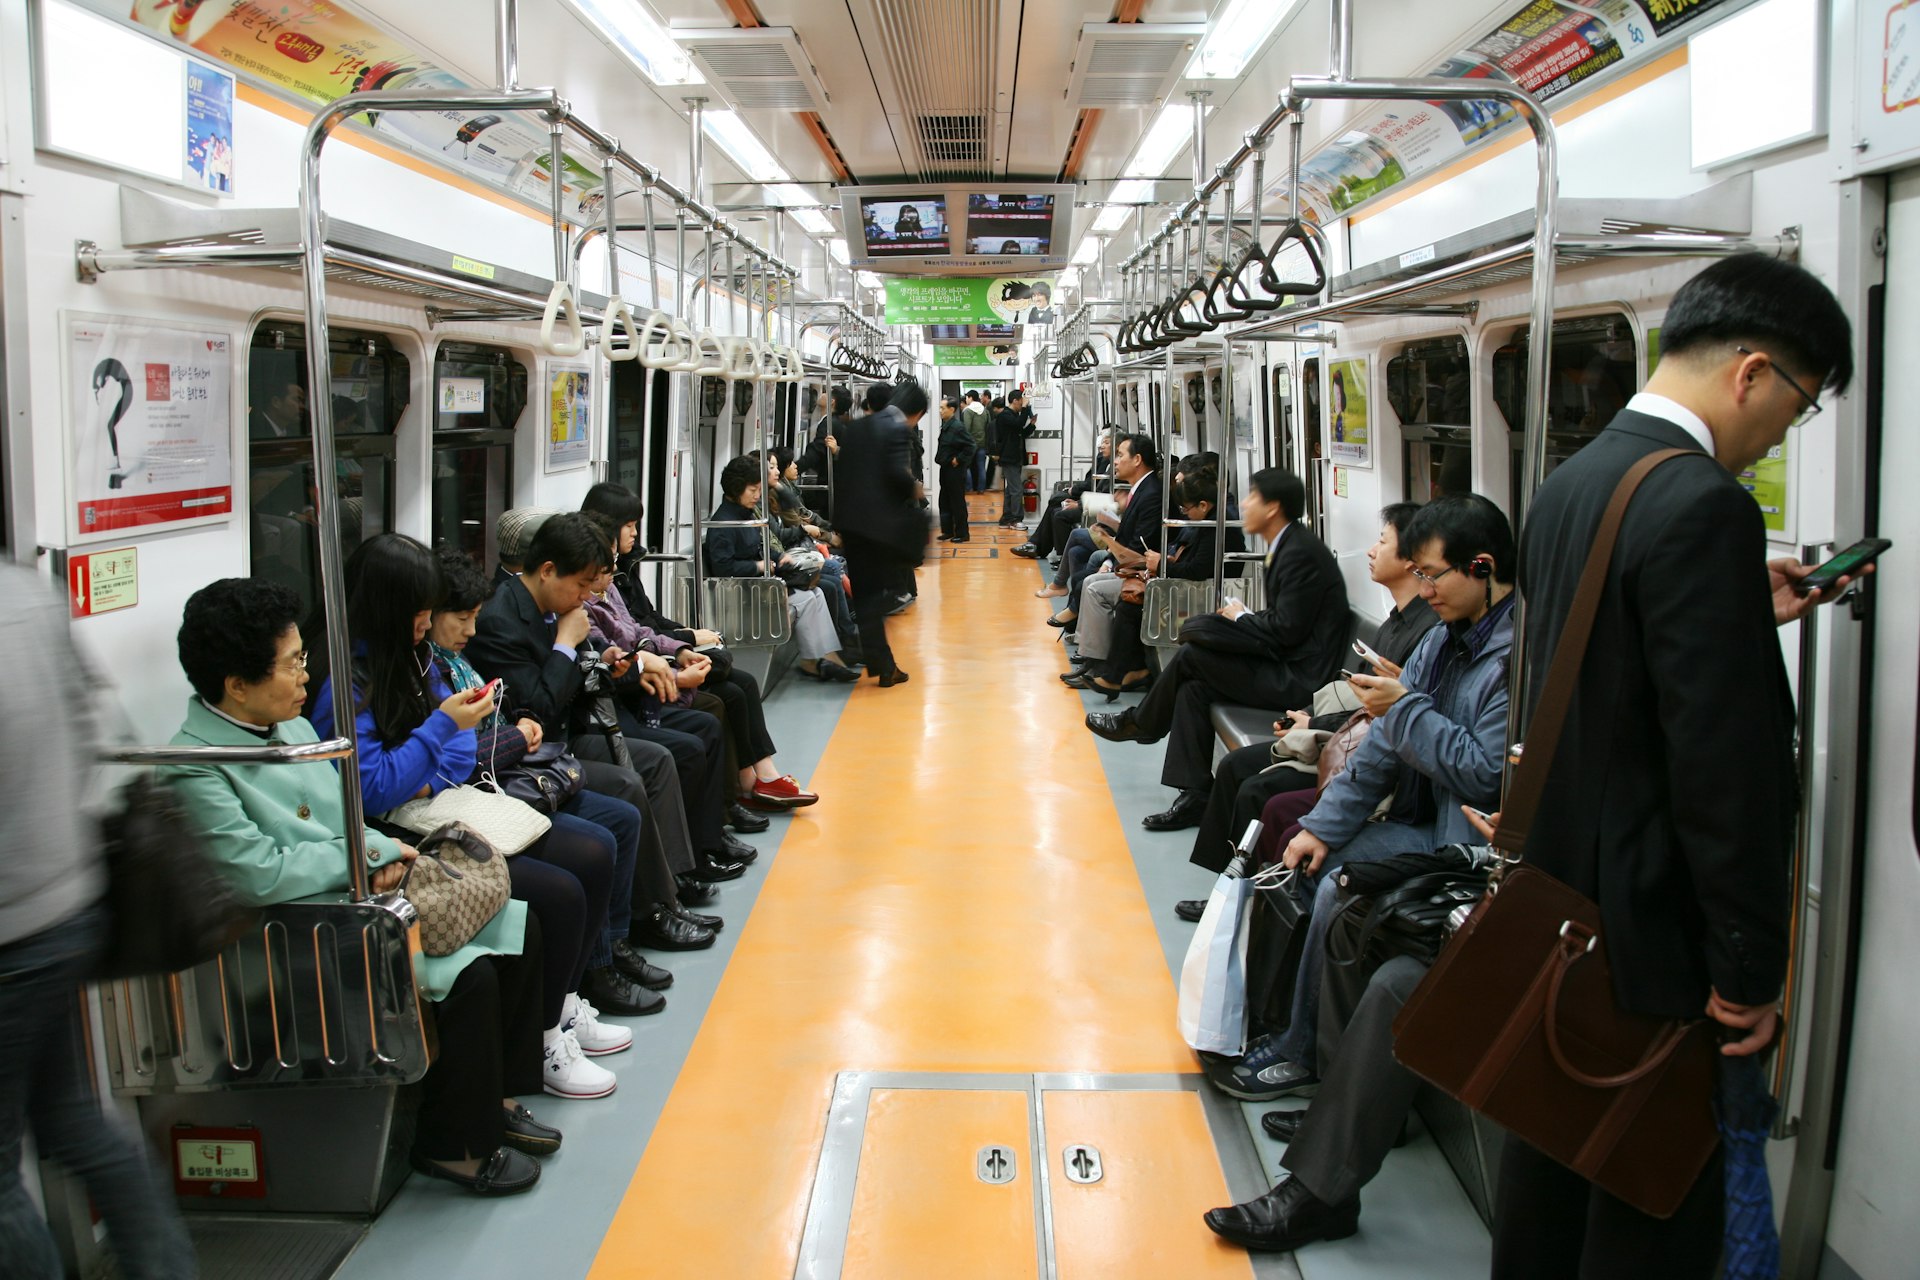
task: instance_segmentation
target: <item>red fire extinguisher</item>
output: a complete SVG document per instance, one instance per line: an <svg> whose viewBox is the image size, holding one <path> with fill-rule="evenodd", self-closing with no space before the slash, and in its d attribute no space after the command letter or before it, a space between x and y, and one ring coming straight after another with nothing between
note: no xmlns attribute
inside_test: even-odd
<svg viewBox="0 0 1920 1280"><path fill-rule="evenodd" d="M1032 477L1027 477L1023 485L1025 511L1030 514L1038 511L1038 481Z"/></svg>

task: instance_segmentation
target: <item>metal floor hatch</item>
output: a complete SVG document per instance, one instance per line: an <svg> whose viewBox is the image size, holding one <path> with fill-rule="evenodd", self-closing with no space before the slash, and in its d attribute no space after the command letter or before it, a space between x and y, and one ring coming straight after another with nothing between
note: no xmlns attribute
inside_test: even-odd
<svg viewBox="0 0 1920 1280"><path fill-rule="evenodd" d="M253 1214L229 1216L200 1213L185 1215L202 1280L322 1280L333 1275L368 1232L369 1223L356 1220L285 1218Z"/></svg>
<svg viewBox="0 0 1920 1280"><path fill-rule="evenodd" d="M1241 1109L1192 1075L918 1073L848 1071L837 1077L795 1272L796 1280L877 1280L909 1274L925 1278L1030 1275L1042 1280L1244 1277L1299 1280L1290 1256L1249 1254L1212 1237L1200 1219L1204 1208L1256 1197L1269 1187Z"/></svg>

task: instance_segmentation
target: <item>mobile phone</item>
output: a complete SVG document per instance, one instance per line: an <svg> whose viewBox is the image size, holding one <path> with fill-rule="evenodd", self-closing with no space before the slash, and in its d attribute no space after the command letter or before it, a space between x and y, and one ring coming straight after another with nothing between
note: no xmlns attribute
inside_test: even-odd
<svg viewBox="0 0 1920 1280"><path fill-rule="evenodd" d="M1343 668L1340 673L1345 678L1349 680L1357 679L1359 673Z"/></svg>
<svg viewBox="0 0 1920 1280"><path fill-rule="evenodd" d="M1872 563L1893 545L1888 539L1868 538L1860 541L1836 554L1796 584L1795 591L1802 595L1829 590L1839 578L1856 574Z"/></svg>
<svg viewBox="0 0 1920 1280"><path fill-rule="evenodd" d="M1245 608L1244 602L1236 596L1228 595L1223 597L1222 605L1230 605Z"/></svg>
<svg viewBox="0 0 1920 1280"><path fill-rule="evenodd" d="M1377 667L1383 666L1386 660L1363 641L1356 638L1352 645L1353 651L1371 664Z"/></svg>
<svg viewBox="0 0 1920 1280"><path fill-rule="evenodd" d="M1486 811L1470 805L1463 806L1466 810L1479 818L1490 826L1494 826L1494 819L1492 815Z"/></svg>
<svg viewBox="0 0 1920 1280"><path fill-rule="evenodd" d="M501 678L496 678L474 691L468 702L480 702L489 697L502 682Z"/></svg>

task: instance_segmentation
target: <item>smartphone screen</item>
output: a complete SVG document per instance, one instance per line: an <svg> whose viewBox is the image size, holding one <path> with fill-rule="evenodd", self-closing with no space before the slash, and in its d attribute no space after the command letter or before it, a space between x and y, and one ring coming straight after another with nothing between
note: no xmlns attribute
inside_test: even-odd
<svg viewBox="0 0 1920 1280"><path fill-rule="evenodd" d="M1840 578L1857 573L1891 547L1892 543L1886 539L1870 538L1861 541L1841 551L1819 566L1796 586L1797 593L1804 595L1816 590L1827 590Z"/></svg>

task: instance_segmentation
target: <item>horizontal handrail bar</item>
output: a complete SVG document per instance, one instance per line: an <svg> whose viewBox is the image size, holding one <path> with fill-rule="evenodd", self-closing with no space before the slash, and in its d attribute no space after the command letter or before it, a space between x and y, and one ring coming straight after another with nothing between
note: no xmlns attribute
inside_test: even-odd
<svg viewBox="0 0 1920 1280"><path fill-rule="evenodd" d="M333 738L312 743L264 744L257 746L178 746L105 748L99 752L99 760L110 763L149 766L172 765L291 764L340 759L351 754L354 743L348 738Z"/></svg>

